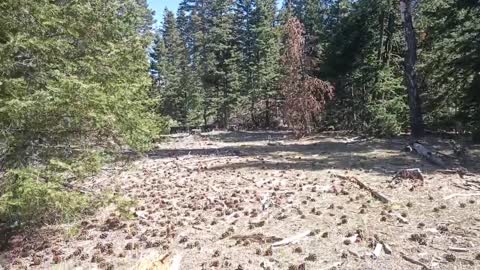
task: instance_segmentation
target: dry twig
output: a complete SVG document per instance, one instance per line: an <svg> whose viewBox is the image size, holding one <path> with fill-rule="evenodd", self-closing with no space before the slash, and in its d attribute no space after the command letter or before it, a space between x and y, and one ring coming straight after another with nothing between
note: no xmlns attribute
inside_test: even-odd
<svg viewBox="0 0 480 270"><path fill-rule="evenodd" d="M406 255L402 253L401 252L401 257L407 261L414 264L421 266L425 269L430 269L428 270L432 269L425 264L417 260L407 256L408 255Z"/></svg>
<svg viewBox="0 0 480 270"><path fill-rule="evenodd" d="M334 176L343 180L346 180L356 184L362 188L368 191L372 194L372 196L384 203L390 203L393 201L390 199L385 195L375 190L364 183L357 178L352 176L351 177L347 176L335 175Z"/></svg>

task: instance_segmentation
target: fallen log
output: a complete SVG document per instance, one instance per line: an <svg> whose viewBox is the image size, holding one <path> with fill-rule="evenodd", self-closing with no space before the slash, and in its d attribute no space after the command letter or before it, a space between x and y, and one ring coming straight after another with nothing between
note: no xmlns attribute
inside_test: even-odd
<svg viewBox="0 0 480 270"><path fill-rule="evenodd" d="M416 153L424 158L431 163L440 167L445 168L446 166L442 160L436 156L423 145L417 142L418 143L413 143L411 146Z"/></svg>
<svg viewBox="0 0 480 270"><path fill-rule="evenodd" d="M429 270L432 269L425 264L417 260L407 256L408 255L406 255L402 253L400 254L403 259L409 262L423 267L423 269L427 269Z"/></svg>
<svg viewBox="0 0 480 270"><path fill-rule="evenodd" d="M390 203L393 201L390 199L385 195L375 190L364 183L357 178L352 176L348 176L334 175L334 176L343 180L346 180L356 184L362 188L370 192L374 198L378 199L379 200L384 203Z"/></svg>
<svg viewBox="0 0 480 270"><path fill-rule="evenodd" d="M469 249L460 247L449 247L448 249L449 251L458 252L469 252Z"/></svg>
<svg viewBox="0 0 480 270"><path fill-rule="evenodd" d="M273 243L278 242L283 240L284 239L273 236L267 236L260 233L259 234L245 235L236 235L231 237L231 239L244 241L247 240L254 242L261 243L259 244L269 243Z"/></svg>
<svg viewBox="0 0 480 270"><path fill-rule="evenodd" d="M436 172L443 174L451 175L456 174L458 174L461 179L462 177L462 179L466 176L475 176L475 174L468 172L468 170L464 168L457 168L459 169L443 170L437 170Z"/></svg>

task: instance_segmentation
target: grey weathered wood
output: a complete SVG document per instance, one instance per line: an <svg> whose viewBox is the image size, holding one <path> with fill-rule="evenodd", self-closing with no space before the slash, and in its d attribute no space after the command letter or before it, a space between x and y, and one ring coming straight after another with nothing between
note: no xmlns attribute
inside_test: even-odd
<svg viewBox="0 0 480 270"><path fill-rule="evenodd" d="M413 145L412 146L416 153L424 158L431 163L440 167L445 168L446 166L445 164L441 159L436 156L429 150L423 145L419 143L413 143Z"/></svg>
<svg viewBox="0 0 480 270"><path fill-rule="evenodd" d="M349 181L358 185L359 187L364 189L370 192L373 197L379 200L384 203L390 203L393 201L385 195L375 190L364 183L357 178L352 176L352 177L347 176L335 175L333 175L340 179Z"/></svg>
<svg viewBox="0 0 480 270"><path fill-rule="evenodd" d="M306 231L304 232L299 234L282 240L274 243L273 242L272 247L276 247L281 246L288 245L288 244L297 242L301 240L309 235L311 231Z"/></svg>

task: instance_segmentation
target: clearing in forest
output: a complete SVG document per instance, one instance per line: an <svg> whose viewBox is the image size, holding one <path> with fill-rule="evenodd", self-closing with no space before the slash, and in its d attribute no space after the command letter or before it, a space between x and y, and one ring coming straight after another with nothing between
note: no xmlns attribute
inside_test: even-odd
<svg viewBox="0 0 480 270"><path fill-rule="evenodd" d="M327 134L296 140L287 132L237 132L233 133L212 133L190 136L170 136L148 155L128 163L117 164L86 183L85 189L120 194L125 198L120 208L112 206L102 209L94 216L73 224L43 228L37 232L14 236L9 251L0 256L0 265L12 269L215 269L423 269L476 269L480 264L480 214L478 210L480 189L478 149L471 148L464 165L469 171L466 175L438 168L403 150L408 141L403 138L388 140L361 140L335 134ZM456 164L446 140L430 139L429 144L451 158L450 164ZM422 177L405 175L391 181L398 170L420 168ZM379 200L378 193L391 201L386 203ZM364 183L370 191L359 186Z"/></svg>

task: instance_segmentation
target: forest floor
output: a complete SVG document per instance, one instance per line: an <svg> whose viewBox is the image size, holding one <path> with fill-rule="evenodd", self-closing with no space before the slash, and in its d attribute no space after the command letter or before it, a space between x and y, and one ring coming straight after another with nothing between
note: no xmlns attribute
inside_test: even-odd
<svg viewBox="0 0 480 270"><path fill-rule="evenodd" d="M0 268L19 269L176 269L172 262L184 270L208 269L423 269L480 269L480 195L473 181L480 181L480 148L471 148L464 165L472 174L462 178L457 174L447 174L411 153L405 152L406 138L357 140L338 134L323 134L298 140L285 132L250 132L218 133L170 136L147 156L106 169L98 176L85 183L87 188L120 194L136 203L131 210L126 198L120 212L113 205L102 209L95 215L72 224L53 226L15 236L9 251L0 255ZM425 181L405 179L393 187L388 183L399 169L421 168ZM426 140L433 149L448 155L453 154L446 140L432 138ZM391 199L392 203L382 203L368 191L359 187L352 179L357 179ZM450 196L456 194L474 194L478 196ZM372 254L377 246L379 252L376 256Z"/></svg>

